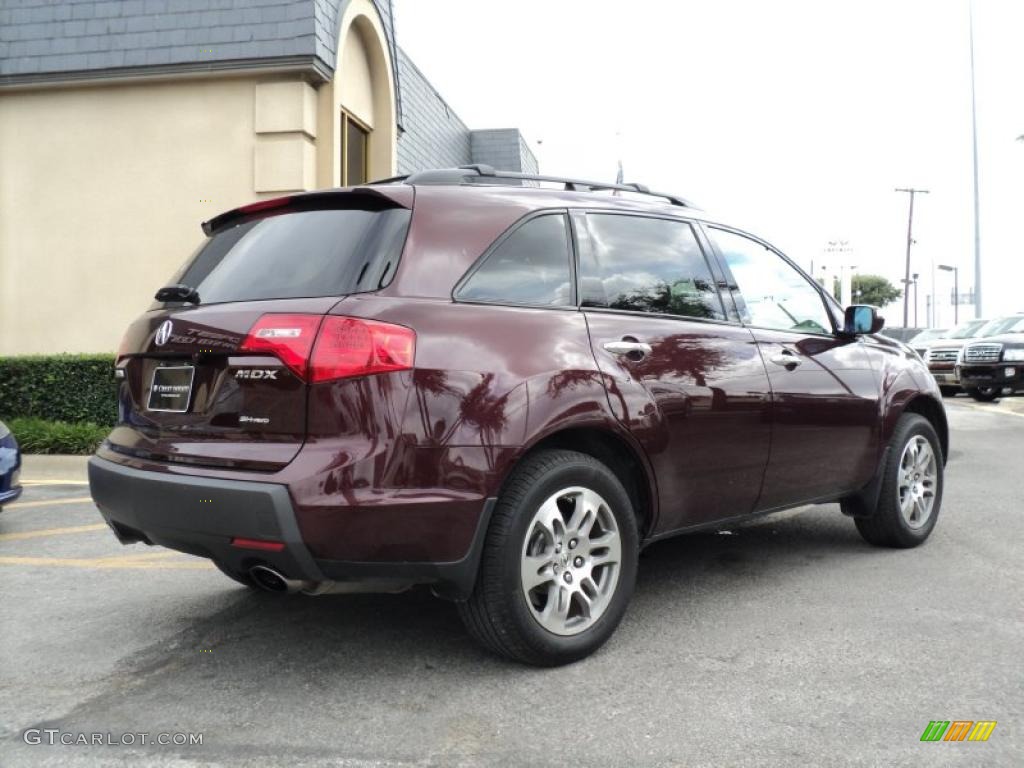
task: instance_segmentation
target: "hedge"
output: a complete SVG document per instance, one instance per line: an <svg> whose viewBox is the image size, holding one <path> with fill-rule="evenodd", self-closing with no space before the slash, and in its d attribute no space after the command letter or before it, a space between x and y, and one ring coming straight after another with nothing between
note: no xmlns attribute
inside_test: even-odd
<svg viewBox="0 0 1024 768"><path fill-rule="evenodd" d="M93 454L101 441L110 433L110 428L89 422L70 423L31 418L14 418L5 422L15 436L22 452L36 454Z"/></svg>
<svg viewBox="0 0 1024 768"><path fill-rule="evenodd" d="M89 354L76 355L23 356L0 358L0 419L30 418L61 422L84 423L110 428L115 424L117 412L117 384L113 375L114 355Z"/></svg>

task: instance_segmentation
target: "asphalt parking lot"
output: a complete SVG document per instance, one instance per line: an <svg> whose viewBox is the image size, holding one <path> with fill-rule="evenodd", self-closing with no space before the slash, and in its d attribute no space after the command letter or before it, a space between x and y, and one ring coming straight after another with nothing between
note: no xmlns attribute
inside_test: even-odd
<svg viewBox="0 0 1024 768"><path fill-rule="evenodd" d="M453 607L420 591L393 596L280 597L248 592L199 559L141 545L121 547L102 524L79 475L29 486L21 501L0 514L0 678L0 763L5 766L146 764L151 765L589 765L1019 765L1024 749L1024 571L1020 549L1024 529L1024 397L983 406L961 397L947 402L953 446L941 519L929 543L914 551L889 551L868 547L834 505L775 516L726 532L693 535L655 545L643 555L637 593L621 629L598 655L568 668L541 671L503 662L479 650L463 630ZM201 746L26 744L25 729L57 729L62 733L202 733ZM921 743L920 736L930 720L996 720L998 724L987 743Z"/></svg>

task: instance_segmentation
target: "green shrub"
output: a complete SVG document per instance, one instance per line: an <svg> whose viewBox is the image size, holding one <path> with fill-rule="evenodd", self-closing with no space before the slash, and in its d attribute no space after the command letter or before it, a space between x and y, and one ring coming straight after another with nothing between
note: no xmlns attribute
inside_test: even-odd
<svg viewBox="0 0 1024 768"><path fill-rule="evenodd" d="M89 422L71 423L32 418L13 418L5 422L17 440L23 453L50 454L92 454L110 431L109 427Z"/></svg>
<svg viewBox="0 0 1024 768"><path fill-rule="evenodd" d="M24 356L0 358L0 419L30 418L66 422L90 422L94 425L113 426L117 415L117 384L113 376L114 355L89 354L81 355Z"/></svg>

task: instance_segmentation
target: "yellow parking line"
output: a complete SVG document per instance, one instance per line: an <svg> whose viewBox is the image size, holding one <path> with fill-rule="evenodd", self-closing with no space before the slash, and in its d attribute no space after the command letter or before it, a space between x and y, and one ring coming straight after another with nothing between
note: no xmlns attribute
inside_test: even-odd
<svg viewBox="0 0 1024 768"><path fill-rule="evenodd" d="M151 562L136 556L101 558L63 558L20 556L0 556L0 565L56 566L61 567L75 567L93 569L137 569L208 570L215 568L210 562Z"/></svg>
<svg viewBox="0 0 1024 768"><path fill-rule="evenodd" d="M40 480L26 479L22 479L20 484L27 486L67 485L78 486L88 486L88 481L84 480L60 480L56 479L48 480L44 479Z"/></svg>
<svg viewBox="0 0 1024 768"><path fill-rule="evenodd" d="M101 523L97 524L92 524L68 527L34 530L4 534L0 534L0 542L15 541L56 535L96 531L109 528L106 524Z"/></svg>
<svg viewBox="0 0 1024 768"><path fill-rule="evenodd" d="M92 497L77 497L73 498L69 498L37 501L21 502L5 505L4 510L22 509L53 505L59 505L88 502L92 501Z"/></svg>
<svg viewBox="0 0 1024 768"><path fill-rule="evenodd" d="M100 563L105 564L109 562L123 563L128 561L144 563L174 557L181 557L180 553L169 550L161 550L154 552L149 552L138 554L133 554L119 555L95 559Z"/></svg>
<svg viewBox="0 0 1024 768"><path fill-rule="evenodd" d="M958 406L962 406L972 410L999 415L1008 415L1020 418L1024 418L1024 413L1020 413L1013 410L1002 409L994 405L978 405L971 403L957 403Z"/></svg>

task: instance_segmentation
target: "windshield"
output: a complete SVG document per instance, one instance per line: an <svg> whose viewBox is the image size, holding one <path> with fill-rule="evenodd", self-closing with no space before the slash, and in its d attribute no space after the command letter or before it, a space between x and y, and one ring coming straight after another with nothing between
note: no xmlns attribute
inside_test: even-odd
<svg viewBox="0 0 1024 768"><path fill-rule="evenodd" d="M202 304L270 299L330 296L377 290L389 282L394 273L403 247L410 216L407 209L391 209L380 211L330 209L293 212L245 222L216 233L203 244L173 282L194 288Z"/></svg>
<svg viewBox="0 0 1024 768"><path fill-rule="evenodd" d="M918 343L937 339L946 338L948 333L948 329L928 329L917 334L907 343Z"/></svg>
<svg viewBox="0 0 1024 768"><path fill-rule="evenodd" d="M985 324L977 333L977 337L988 337L1008 333L1024 332L1024 315L1017 315L1015 316L1005 317L992 320Z"/></svg>
<svg viewBox="0 0 1024 768"><path fill-rule="evenodd" d="M945 337L951 339L960 339L973 337L980 328L985 325L987 321L983 320L972 320L964 323L958 326Z"/></svg>

